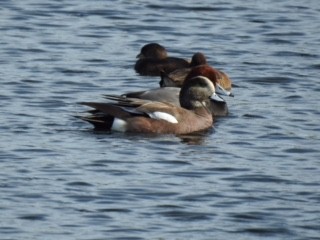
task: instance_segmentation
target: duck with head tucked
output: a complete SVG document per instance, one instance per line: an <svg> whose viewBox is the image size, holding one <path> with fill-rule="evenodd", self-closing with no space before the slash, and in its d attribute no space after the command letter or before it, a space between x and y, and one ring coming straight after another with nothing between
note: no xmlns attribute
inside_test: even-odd
<svg viewBox="0 0 320 240"><path fill-rule="evenodd" d="M134 67L135 71L141 75L150 76L160 76L161 72L169 73L177 69L190 67L190 63L185 59L176 57L172 57L168 56L167 50L161 45L157 43L149 43L142 47L140 52L137 56L138 60L136 62Z"/></svg>
<svg viewBox="0 0 320 240"><path fill-rule="evenodd" d="M172 134L181 135L204 130L210 128L213 123L213 118L210 109L210 100L223 101L215 92L215 86L208 78L201 76L197 76L185 82L182 87L179 96L180 106L165 102L127 98L119 96L108 96L107 98L111 100L115 100L115 102L102 103L92 102L83 102L82 104L93 108L95 110L89 111L91 115L80 118L94 125L95 129L102 130L109 130L125 132L163 134Z"/></svg>
<svg viewBox="0 0 320 240"><path fill-rule="evenodd" d="M157 88L144 91L134 92L130 92L122 95L123 97L144 99L149 100L155 101L168 102L180 106L179 96L180 88L176 87L163 87L161 88ZM193 78L198 76L202 76L208 78L212 82L215 87L216 91L218 95L233 96L231 92L227 91L218 83L217 74L216 70L208 65L203 65L192 68L182 84L186 81ZM214 117L220 116L224 116L228 115L228 107L226 101L217 101L211 98L210 105L211 111Z"/></svg>

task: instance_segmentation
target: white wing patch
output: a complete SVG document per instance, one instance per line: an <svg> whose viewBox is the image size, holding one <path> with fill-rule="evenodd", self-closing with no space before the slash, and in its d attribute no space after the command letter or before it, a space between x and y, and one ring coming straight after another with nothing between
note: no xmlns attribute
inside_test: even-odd
<svg viewBox="0 0 320 240"><path fill-rule="evenodd" d="M167 121L171 123L176 123L174 124L178 123L177 119L174 116L164 112L151 112L153 113L148 113L149 117L155 119L159 119L159 120L161 119Z"/></svg>
<svg viewBox="0 0 320 240"><path fill-rule="evenodd" d="M114 118L114 119L111 129L115 131L121 132L125 132L126 131L126 127L127 123L123 120L122 119Z"/></svg>

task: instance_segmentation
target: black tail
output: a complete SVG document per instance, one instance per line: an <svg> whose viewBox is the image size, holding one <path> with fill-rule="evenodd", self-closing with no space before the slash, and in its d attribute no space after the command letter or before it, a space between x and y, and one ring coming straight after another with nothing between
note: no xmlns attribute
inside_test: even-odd
<svg viewBox="0 0 320 240"><path fill-rule="evenodd" d="M93 125L95 130L99 130L106 131L112 130L111 129L114 119L114 117L110 115L97 114L86 116L74 116L80 119L88 122Z"/></svg>

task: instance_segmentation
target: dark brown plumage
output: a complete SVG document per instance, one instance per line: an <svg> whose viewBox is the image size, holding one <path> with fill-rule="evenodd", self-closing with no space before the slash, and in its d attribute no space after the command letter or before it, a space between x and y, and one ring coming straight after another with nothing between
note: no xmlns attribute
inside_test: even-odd
<svg viewBox="0 0 320 240"><path fill-rule="evenodd" d="M181 58L175 57L169 57L165 48L159 44L155 43L150 43L143 46L140 53L137 56L138 60L136 62L134 67L135 71L141 75L155 76L159 76L162 71L169 73L177 69L182 68L189 67L190 63L186 60Z"/></svg>

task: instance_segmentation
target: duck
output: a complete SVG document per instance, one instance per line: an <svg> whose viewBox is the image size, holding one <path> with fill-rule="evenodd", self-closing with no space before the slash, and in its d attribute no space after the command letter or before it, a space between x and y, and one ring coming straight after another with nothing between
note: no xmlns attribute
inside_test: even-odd
<svg viewBox="0 0 320 240"><path fill-rule="evenodd" d="M209 66L204 58L202 61L195 61L196 64L193 65L188 68L186 68L178 69L168 74L164 72L161 72L161 79L159 83L160 87L181 87L184 81L192 69L192 68L197 67L201 67L198 69L205 69L204 67L205 65ZM217 77L217 81L221 87L222 87L226 90L230 91L232 88L232 82L228 75L222 71L219 70L212 67L210 68L213 68L209 71L214 71ZM200 56L199 54L198 57Z"/></svg>
<svg viewBox="0 0 320 240"><path fill-rule="evenodd" d="M179 96L180 88L173 86L175 87L165 87L157 88L141 91L133 92L129 92L121 95L124 97L143 99L148 100L166 102L180 106ZM208 65L203 65L192 68L186 78L186 81L197 76L203 76L207 78L214 84L217 94L227 96L234 97L233 93L224 89L224 88L219 85L217 77L216 70ZM222 117L228 115L229 111L226 101L220 101L210 100L210 105L211 111L214 117Z"/></svg>
<svg viewBox="0 0 320 240"><path fill-rule="evenodd" d="M204 54L200 52L196 52L192 57L189 67L185 68L180 68L173 71L169 73L164 72L166 71L161 71L160 75L161 79L159 83L160 87L181 87L183 82L188 74L191 70L194 67L207 64L207 62L206 58Z"/></svg>
<svg viewBox="0 0 320 240"><path fill-rule="evenodd" d="M144 76L160 76L161 72L169 73L177 69L182 68L186 68L190 66L190 63L186 59L175 57L169 57L166 48L161 45L157 43L148 43L141 48L140 53L135 57L138 59L135 64L134 68L137 73Z"/></svg>
<svg viewBox="0 0 320 240"><path fill-rule="evenodd" d="M216 94L214 85L211 80L203 76L197 76L184 83L180 91L179 96L180 106L166 102L147 100L132 98L126 98L120 95L108 95L109 102L85 102L79 103L94 109L89 111L90 115L81 117L81 119L86 121L92 124L96 130L102 130L123 132L127 133L162 134L169 134L180 135L192 133L205 130L212 127L214 119L210 110L210 99L217 101L225 101Z"/></svg>

